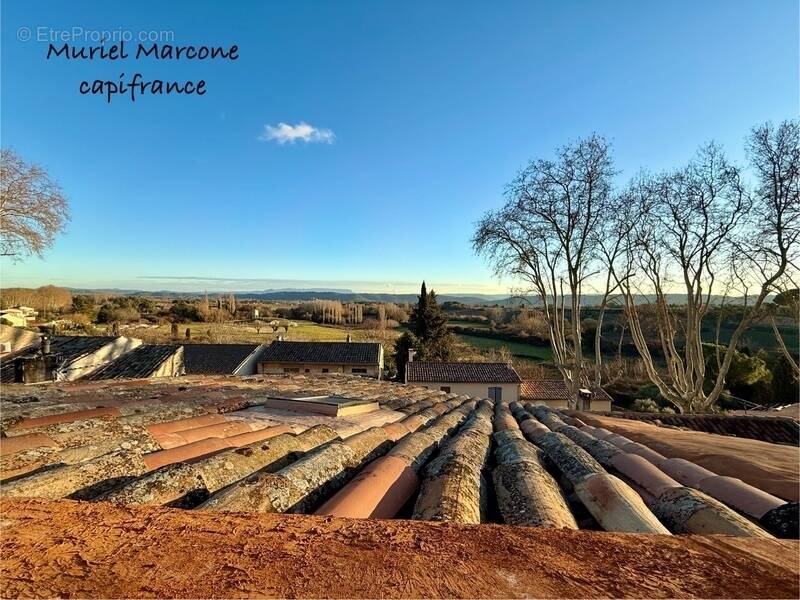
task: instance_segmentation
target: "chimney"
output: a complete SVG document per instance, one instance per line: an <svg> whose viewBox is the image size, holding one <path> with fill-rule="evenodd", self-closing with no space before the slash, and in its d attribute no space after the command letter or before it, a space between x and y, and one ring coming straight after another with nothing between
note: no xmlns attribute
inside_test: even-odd
<svg viewBox="0 0 800 600"><path fill-rule="evenodd" d="M41 340L41 351L44 356L50 354L50 337L47 335L42 335Z"/></svg>
<svg viewBox="0 0 800 600"><path fill-rule="evenodd" d="M46 381L54 381L58 380L58 372L62 357L58 354L46 353L38 353L16 358L14 362L14 381L17 383L38 383Z"/></svg>
<svg viewBox="0 0 800 600"><path fill-rule="evenodd" d="M593 395L592 391L588 389L584 388L579 388L578 393L579 403L578 410L591 410L591 402Z"/></svg>
<svg viewBox="0 0 800 600"><path fill-rule="evenodd" d="M409 348L408 353L408 359L404 367L404 377L403 382L408 384L408 376L409 364L413 362L413 359L416 353L414 349Z"/></svg>

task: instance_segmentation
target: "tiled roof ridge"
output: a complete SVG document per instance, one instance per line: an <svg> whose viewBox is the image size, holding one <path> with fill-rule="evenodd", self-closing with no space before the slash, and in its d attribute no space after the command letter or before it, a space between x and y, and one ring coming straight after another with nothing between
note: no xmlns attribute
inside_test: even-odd
<svg viewBox="0 0 800 600"><path fill-rule="evenodd" d="M520 398L563 399L569 399L569 393L566 383L562 379L549 378L545 379L527 379L523 380L520 390ZM587 388L594 392L599 399L608 400L613 400L609 394L601 388L598 389L593 385Z"/></svg>
<svg viewBox="0 0 800 600"><path fill-rule="evenodd" d="M409 382L425 382L484 383L488 382L507 383L521 383L522 379L510 364L501 362L464 362L450 361L446 362L426 361L414 361L407 364L407 377Z"/></svg>

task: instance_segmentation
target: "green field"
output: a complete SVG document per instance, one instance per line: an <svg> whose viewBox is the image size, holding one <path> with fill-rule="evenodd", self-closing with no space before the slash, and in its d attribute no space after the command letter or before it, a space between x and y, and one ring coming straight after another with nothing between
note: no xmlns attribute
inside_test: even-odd
<svg viewBox="0 0 800 600"><path fill-rule="evenodd" d="M772 328L768 325L759 324L751 327L743 334L739 344L749 346L752 350L763 349L772 352L778 351L778 344L775 338ZM785 343L791 352L797 355L800 348L800 337L796 328L792 327L781 326L779 329ZM722 329L721 336L721 342L726 343L729 341L733 328ZM703 335L705 341L714 342L715 336L713 331Z"/></svg>
<svg viewBox="0 0 800 600"><path fill-rule="evenodd" d="M490 324L485 321L474 320L476 321L464 320L450 320L446 323L448 327L459 327L479 329L490 329Z"/></svg>
<svg viewBox="0 0 800 600"><path fill-rule="evenodd" d="M546 361L552 359L552 354L549 347L536 346L518 342L511 342L502 340L462 334L456 334L456 337L461 341L476 347L482 350L487 350L492 348L507 347L514 357L524 358L536 361Z"/></svg>
<svg viewBox="0 0 800 600"><path fill-rule="evenodd" d="M226 343L269 343L281 335L285 340L300 341L345 341L349 333L353 341L380 341L387 345L391 344L397 334L394 330L388 330L384 337L378 330L367 330L352 326L324 325L302 320L292 320L287 333L282 326L278 332L273 332L272 328L262 325L259 329L253 323L205 323L193 322L178 325L178 341L186 341L185 333L188 328L192 337L187 341ZM120 332L124 335L141 338L147 343L168 343L172 340L170 324L164 324L154 328L127 328Z"/></svg>

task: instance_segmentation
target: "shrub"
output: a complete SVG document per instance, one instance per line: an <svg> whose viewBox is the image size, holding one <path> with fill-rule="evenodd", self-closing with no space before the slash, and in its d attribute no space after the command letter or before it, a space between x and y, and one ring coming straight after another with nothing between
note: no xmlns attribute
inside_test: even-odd
<svg viewBox="0 0 800 600"><path fill-rule="evenodd" d="M639 398L634 401L632 405L632 410L639 412L659 412L659 407L657 403L653 400L649 398Z"/></svg>
<svg viewBox="0 0 800 600"><path fill-rule="evenodd" d="M125 323L139 320L140 316L136 310L131 308L118 307L111 303L107 303L102 306L98 312L97 317L97 323L117 323L121 322Z"/></svg>
<svg viewBox="0 0 800 600"><path fill-rule="evenodd" d="M386 303L385 306L385 314L387 319L401 323L408 321L408 315L407 311L393 303Z"/></svg>
<svg viewBox="0 0 800 600"><path fill-rule="evenodd" d="M70 313L63 316L63 319L70 321L75 325L84 326L90 324L91 320L86 314L74 312L75 313Z"/></svg>
<svg viewBox="0 0 800 600"><path fill-rule="evenodd" d="M175 321L184 323L201 320L197 306L189 304L183 301L176 301L170 309L169 313Z"/></svg>
<svg viewBox="0 0 800 600"><path fill-rule="evenodd" d="M380 329L380 324L378 320L373 318L365 318L362 325L363 329L376 330Z"/></svg>

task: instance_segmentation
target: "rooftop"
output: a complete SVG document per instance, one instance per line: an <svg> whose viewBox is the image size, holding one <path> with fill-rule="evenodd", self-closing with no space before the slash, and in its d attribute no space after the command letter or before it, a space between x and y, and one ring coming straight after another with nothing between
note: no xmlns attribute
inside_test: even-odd
<svg viewBox="0 0 800 600"><path fill-rule="evenodd" d="M258 361L264 362L353 364L376 365L380 362L380 344L367 342L311 342L289 341L275 341L265 348Z"/></svg>
<svg viewBox="0 0 800 600"><path fill-rule="evenodd" d="M442 362L412 361L407 364L407 382L414 382L492 383L518 383L522 381L512 366L506 363L458 362Z"/></svg>
<svg viewBox="0 0 800 600"><path fill-rule="evenodd" d="M157 506L123 506L107 503L65 502L29 498L0 500L4 526L0 542L3 558L0 570L5 597L46 597L53 596L91 598L211 598L264 596L283 598L479 598L552 597L797 598L798 555L795 543L729 537L722 540L700 537L623 535L548 529L496 525L489 527L402 520L326 519L296 515L229 513L178 510ZM609 560L624 567L609 569Z"/></svg>
<svg viewBox="0 0 800 600"><path fill-rule="evenodd" d="M520 398L527 400L569 400L571 396L566 384L563 380L526 380L522 382L520 390ZM602 400L613 401L611 396L601 389L594 392L596 399Z"/></svg>
<svg viewBox="0 0 800 600"><path fill-rule="evenodd" d="M120 379L127 378L132 379L150 377L162 363L180 350L180 346L166 345L142 345L124 354L110 363L82 378L86 380Z"/></svg>
<svg viewBox="0 0 800 600"><path fill-rule="evenodd" d="M254 352L261 346L257 344L184 344L184 360L186 374L233 374L238 367Z"/></svg>
<svg viewBox="0 0 800 600"><path fill-rule="evenodd" d="M12 351L16 351L23 348L39 346L41 338L41 334L21 328L0 324L0 342L5 342L11 344Z"/></svg>
<svg viewBox="0 0 800 600"><path fill-rule="evenodd" d="M606 418L592 427L588 416L521 403L504 403L343 374L277 375L248 376L188 376L179 378L89 381L4 386L0 419L0 507L5 521L0 572L8 596L74 595L79 596L249 596L269 590L274 596L616 596L798 596L798 542L772 539L766 530L780 532L799 490L797 448L739 439L683 431L695 453L681 463L682 448L663 443L673 430L638 443L611 432L623 420ZM346 407L377 403L377 411L349 415L320 414L270 406L269 398L321 398ZM699 519L669 508L689 494L702 509L710 496L719 501ZM762 456L774 467L766 476L753 468ZM609 555L627 568L625 577L607 567ZM213 577L174 577L174 572L213 573ZM784 481L778 496L767 484ZM334 555L335 561L319 561L320 553ZM727 447L724 460L713 454ZM720 559L734 566L720 570ZM275 562L263 569L264 556ZM733 479L737 493L727 495Z"/></svg>
<svg viewBox="0 0 800 600"><path fill-rule="evenodd" d="M80 358L96 351L115 340L115 337L97 336L52 336L50 343L50 354L59 354L64 364L68 364ZM38 346L38 341L36 345L27 346L15 352L13 356L6 356L0 363L0 383L13 383L15 378L14 358L36 350Z"/></svg>

